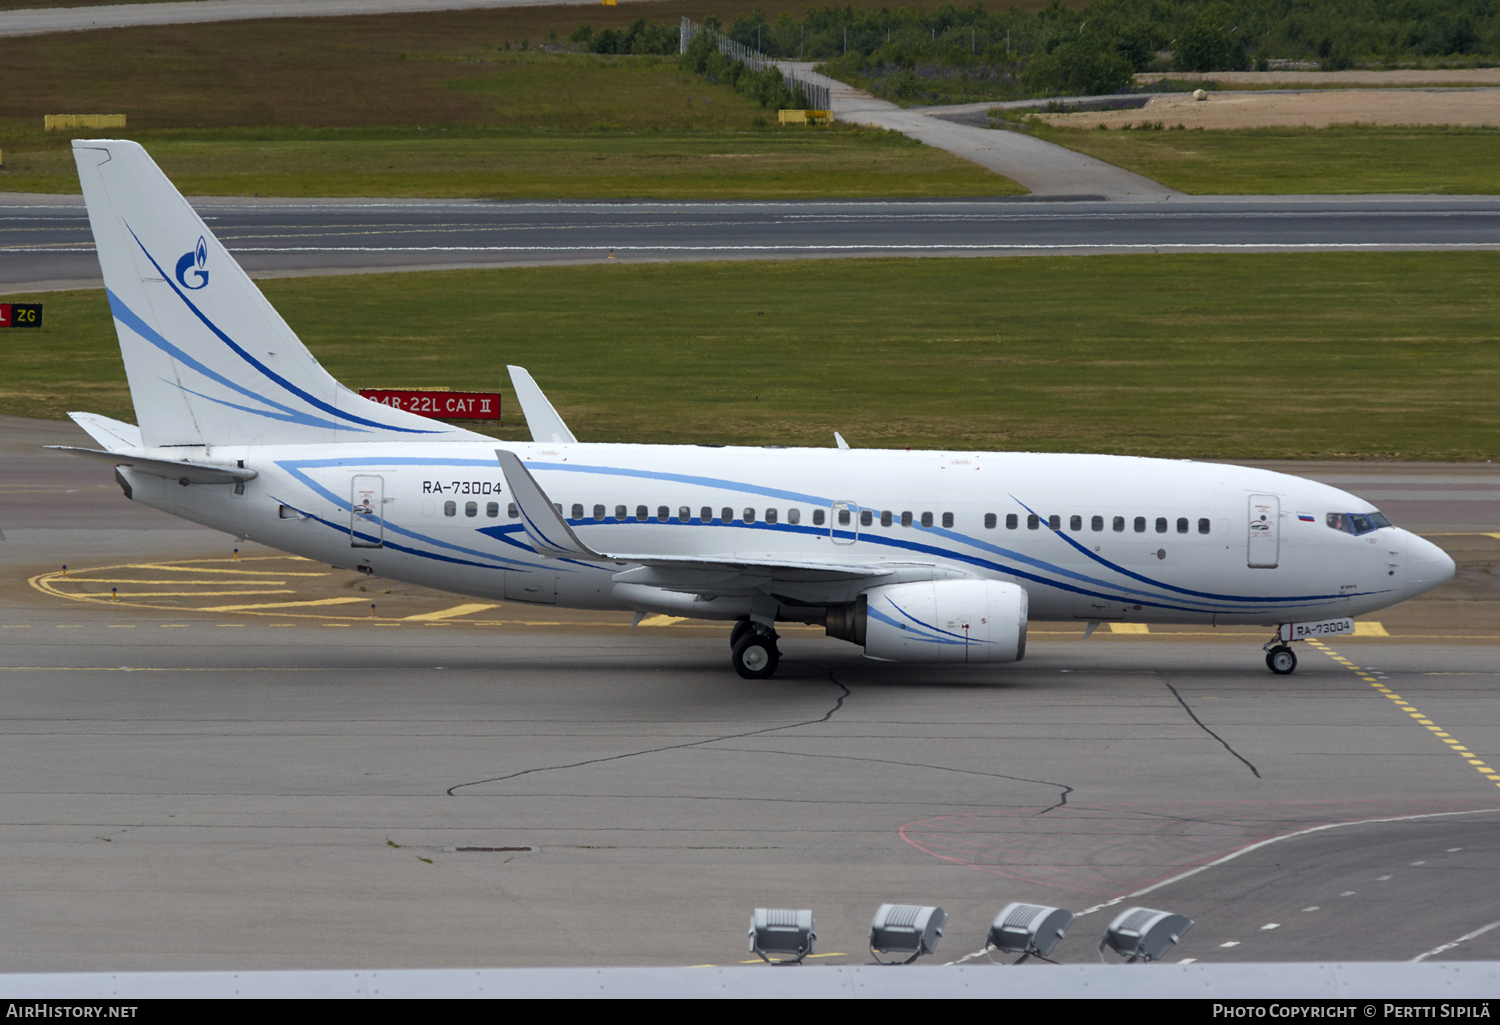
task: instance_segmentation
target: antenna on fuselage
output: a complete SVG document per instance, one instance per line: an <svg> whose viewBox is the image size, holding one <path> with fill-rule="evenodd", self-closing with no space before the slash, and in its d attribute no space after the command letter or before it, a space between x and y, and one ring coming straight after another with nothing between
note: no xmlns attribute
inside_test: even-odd
<svg viewBox="0 0 1500 1025"><path fill-rule="evenodd" d="M839 432L835 431L834 435L837 447L841 450L849 450L850 446L849 445Z"/></svg>

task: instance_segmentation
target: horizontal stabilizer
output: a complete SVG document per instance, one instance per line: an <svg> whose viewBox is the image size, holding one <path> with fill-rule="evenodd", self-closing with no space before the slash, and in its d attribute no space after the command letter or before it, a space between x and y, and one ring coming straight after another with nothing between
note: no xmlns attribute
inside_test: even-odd
<svg viewBox="0 0 1500 1025"><path fill-rule="evenodd" d="M143 445L142 436L139 427L100 415L84 412L71 412L67 414L99 444L111 452L142 449Z"/></svg>
<svg viewBox="0 0 1500 1025"><path fill-rule="evenodd" d="M242 483L257 477L259 473L252 469L139 457L117 452L110 452L66 446L44 446L47 448L135 469L147 474L190 484L225 484Z"/></svg>
<svg viewBox="0 0 1500 1025"><path fill-rule="evenodd" d="M542 443L576 443L576 439L529 373L523 368L516 366L508 366L512 386L522 410L534 441Z"/></svg>

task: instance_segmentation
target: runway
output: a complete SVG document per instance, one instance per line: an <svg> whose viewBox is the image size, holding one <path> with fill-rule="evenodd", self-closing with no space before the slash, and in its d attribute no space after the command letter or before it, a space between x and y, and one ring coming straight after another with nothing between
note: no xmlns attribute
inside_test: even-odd
<svg viewBox="0 0 1500 1025"><path fill-rule="evenodd" d="M1000 200L892 201L831 201L784 203L381 201L195 201L208 224L252 276L639 260L767 259L861 256L933 256L1246 251L1437 250L1500 247L1500 197L1361 197L1201 197L1151 202ZM69 197L10 197L0 204L0 293L102 285L85 211Z"/></svg>
<svg viewBox="0 0 1500 1025"><path fill-rule="evenodd" d="M1068 624L1036 624L1025 662L980 673L878 665L813 631L785 633L783 670L771 682L747 683L730 672L722 629L683 621L629 630L628 619L522 606L473 607L470 600L329 571L127 503L101 467L34 448L73 439L71 426L9 419L0 424L0 690L6 711L0 755L0 897L8 911L0 971L741 963L751 907L813 907L823 963L862 963L869 918L881 901L938 903L952 915L937 961L969 958L996 910L1014 898L1086 911L1058 952L1064 962L1089 962L1112 910L1139 902L1196 919L1172 961L1500 959L1500 899L1486 882L1500 844L1500 717L1495 700L1496 591L1486 570L1500 548L1494 467L1361 463L1354 490L1421 496L1383 502L1392 517L1451 546L1462 568L1449 588L1380 614L1387 636L1334 637L1291 677L1272 677L1261 664L1258 634L1098 634L1086 643ZM285 590L286 594L107 599L118 592ZM226 609L331 596L358 598L342 605ZM67 562L69 585L33 586Z"/></svg>

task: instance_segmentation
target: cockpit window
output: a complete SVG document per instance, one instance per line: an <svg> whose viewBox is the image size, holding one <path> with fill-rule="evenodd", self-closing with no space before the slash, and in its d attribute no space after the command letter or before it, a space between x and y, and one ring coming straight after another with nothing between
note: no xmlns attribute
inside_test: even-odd
<svg viewBox="0 0 1500 1025"><path fill-rule="evenodd" d="M1344 513L1332 512L1327 514L1326 520L1328 527L1358 536L1385 527L1390 527L1392 523L1380 512L1362 513Z"/></svg>

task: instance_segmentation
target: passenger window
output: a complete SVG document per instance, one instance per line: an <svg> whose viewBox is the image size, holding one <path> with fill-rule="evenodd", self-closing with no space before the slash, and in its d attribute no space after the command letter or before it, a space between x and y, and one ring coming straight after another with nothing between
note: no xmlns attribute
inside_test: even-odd
<svg viewBox="0 0 1500 1025"><path fill-rule="evenodd" d="M488 518L498 518L499 514L499 504L496 502L489 502L486 506L486 514Z"/></svg>
<svg viewBox="0 0 1500 1025"><path fill-rule="evenodd" d="M1207 518L1200 518L1198 521L1198 533L1202 535L1206 535L1210 533L1211 529L1211 521Z"/></svg>
<svg viewBox="0 0 1500 1025"><path fill-rule="evenodd" d="M1189 531L1189 520L1185 517L1179 517L1177 520L1176 529L1178 534L1187 534Z"/></svg>
<svg viewBox="0 0 1500 1025"><path fill-rule="evenodd" d="M920 519L921 526L925 528L929 528L933 526L934 520L932 512L922 512Z"/></svg>
<svg viewBox="0 0 1500 1025"><path fill-rule="evenodd" d="M1032 530L1038 529L1040 524L1040 517L1036 514L1029 514L1027 518L1027 529Z"/></svg>
<svg viewBox="0 0 1500 1025"><path fill-rule="evenodd" d="M846 508L840 508L838 514L838 521L839 525L848 526L851 522L851 511Z"/></svg>
<svg viewBox="0 0 1500 1025"><path fill-rule="evenodd" d="M880 523L882 527L890 527L893 522L893 513L889 510L882 510L880 518Z"/></svg>
<svg viewBox="0 0 1500 1025"><path fill-rule="evenodd" d="M1104 517L1096 515L1091 518L1091 529L1096 532L1103 531L1104 527Z"/></svg>
<svg viewBox="0 0 1500 1025"><path fill-rule="evenodd" d="M787 513L787 522L792 525L796 525L800 523L800 509L796 507L790 507Z"/></svg>
<svg viewBox="0 0 1500 1025"><path fill-rule="evenodd" d="M476 517L478 513L478 506L476 501L470 501L465 503L465 517Z"/></svg>
<svg viewBox="0 0 1500 1025"><path fill-rule="evenodd" d="M1142 516L1134 517L1133 527L1135 532L1141 533L1146 531L1147 522L1146 518Z"/></svg>
<svg viewBox="0 0 1500 1025"><path fill-rule="evenodd" d="M1125 519L1122 515L1113 517L1112 526L1113 531L1118 532L1123 532L1125 529Z"/></svg>
<svg viewBox="0 0 1500 1025"><path fill-rule="evenodd" d="M1018 515L1013 513L1011 514L1007 514L1005 524L1007 529L1017 529L1018 525Z"/></svg>
<svg viewBox="0 0 1500 1025"><path fill-rule="evenodd" d="M825 512L820 508L814 510L812 515L813 519L813 525L820 526L825 523Z"/></svg>
<svg viewBox="0 0 1500 1025"><path fill-rule="evenodd" d="M572 519L582 519L584 514L584 508L582 504L575 503L572 507Z"/></svg>
<svg viewBox="0 0 1500 1025"><path fill-rule="evenodd" d="M1059 515L1053 514L1048 519L1048 525L1050 529L1055 531L1061 528L1061 520Z"/></svg>
<svg viewBox="0 0 1500 1025"><path fill-rule="evenodd" d="M618 521L624 522L627 518L627 510L625 505L616 505L614 512L614 518Z"/></svg>
<svg viewBox="0 0 1500 1025"><path fill-rule="evenodd" d="M1073 531L1080 531L1083 529L1082 524L1082 516L1074 514L1070 518L1069 529Z"/></svg>
<svg viewBox="0 0 1500 1025"><path fill-rule="evenodd" d="M756 522L756 514L754 508L747 508L743 510L743 522L747 524L752 524Z"/></svg>
<svg viewBox="0 0 1500 1025"><path fill-rule="evenodd" d="M1166 533L1168 530L1168 520L1164 517L1157 517L1155 523L1155 531L1158 533Z"/></svg>
<svg viewBox="0 0 1500 1025"><path fill-rule="evenodd" d="M691 520L691 508L684 506L679 508L678 514L679 522L686 523Z"/></svg>
<svg viewBox="0 0 1500 1025"><path fill-rule="evenodd" d="M983 522L985 529L995 529L997 525L997 515L993 513L985 513Z"/></svg>
<svg viewBox="0 0 1500 1025"><path fill-rule="evenodd" d="M902 527L911 527L913 523L913 513L910 511L904 511L901 513L900 522Z"/></svg>
<svg viewBox="0 0 1500 1025"><path fill-rule="evenodd" d="M670 508L666 506L660 506L657 510L657 518L659 522L667 522L670 518Z"/></svg>
<svg viewBox="0 0 1500 1025"><path fill-rule="evenodd" d="M700 512L700 520L704 523L710 523L713 519L713 512L711 507L701 507Z"/></svg>
<svg viewBox="0 0 1500 1025"><path fill-rule="evenodd" d="M769 508L765 510L764 520L768 524L776 524L778 521L778 511L774 508Z"/></svg>
<svg viewBox="0 0 1500 1025"><path fill-rule="evenodd" d="M862 526L870 526L873 522L873 511L868 509L862 509L860 512L860 522Z"/></svg>
<svg viewBox="0 0 1500 1025"><path fill-rule="evenodd" d="M508 503L507 514L509 519L518 519L520 514L516 503ZM445 515L453 515L453 513L447 510L445 504ZM448 506L453 503L447 503Z"/></svg>
<svg viewBox="0 0 1500 1025"><path fill-rule="evenodd" d="M643 522L649 519L649 512L648 507L639 504L636 508L636 519Z"/></svg>
<svg viewBox="0 0 1500 1025"><path fill-rule="evenodd" d="M943 528L952 528L954 525L954 514L951 512L943 512L941 521Z"/></svg>
<svg viewBox="0 0 1500 1025"><path fill-rule="evenodd" d="M602 504L595 504L593 508L593 519L597 521L601 521L605 519L606 513L606 507Z"/></svg>
<svg viewBox="0 0 1500 1025"><path fill-rule="evenodd" d="M734 514L732 508L728 507L723 507L721 510L721 514L720 519L722 523L727 524L732 523L734 519Z"/></svg>
<svg viewBox="0 0 1500 1025"><path fill-rule="evenodd" d="M450 517L456 516L457 510L457 506L455 501L449 500L444 503L443 510L445 516ZM511 508L515 508L513 504Z"/></svg>

